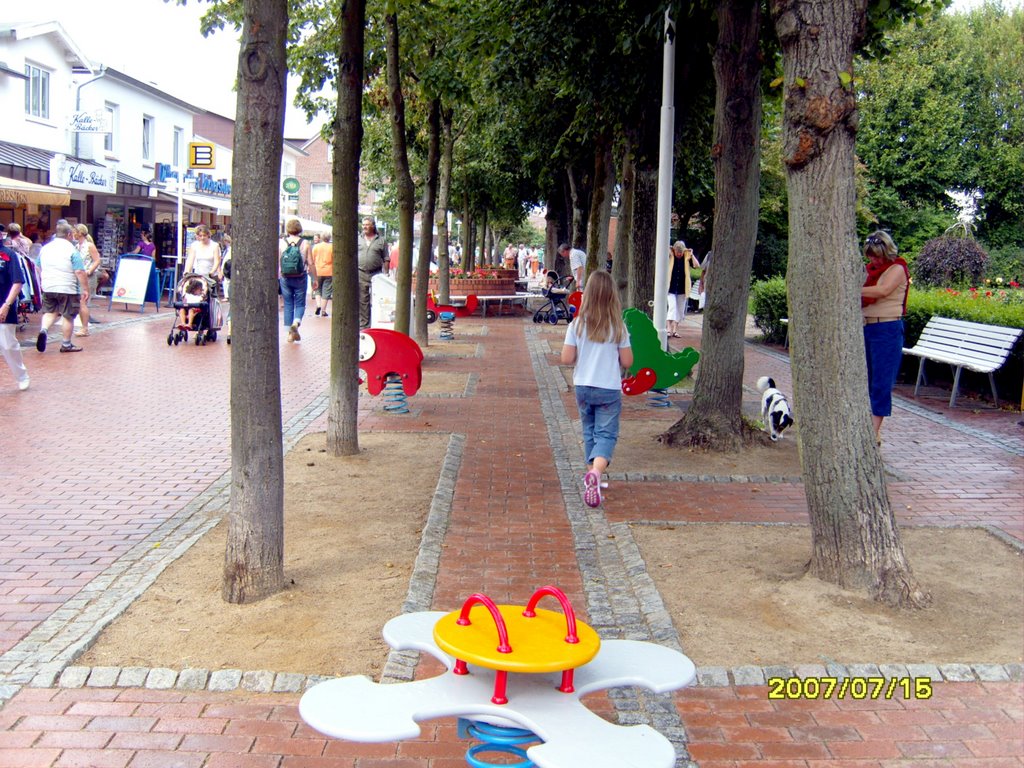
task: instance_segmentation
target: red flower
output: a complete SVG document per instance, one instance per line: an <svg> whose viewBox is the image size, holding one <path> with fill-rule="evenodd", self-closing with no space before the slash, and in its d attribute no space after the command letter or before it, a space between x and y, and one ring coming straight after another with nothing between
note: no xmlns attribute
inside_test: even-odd
<svg viewBox="0 0 1024 768"><path fill-rule="evenodd" d="M993 295L991 291L986 291L985 295L986 297L990 297Z"/></svg>
<svg viewBox="0 0 1024 768"><path fill-rule="evenodd" d="M1008 286L1015 288L1019 287L1019 283L1015 281L1010 281Z"/></svg>

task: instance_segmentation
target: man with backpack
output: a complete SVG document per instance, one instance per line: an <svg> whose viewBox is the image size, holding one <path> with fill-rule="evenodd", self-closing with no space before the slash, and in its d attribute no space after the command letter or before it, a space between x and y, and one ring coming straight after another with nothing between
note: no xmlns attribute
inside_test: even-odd
<svg viewBox="0 0 1024 768"><path fill-rule="evenodd" d="M280 270L280 283L284 306L283 323L289 329L287 339L289 343L301 340L299 329L305 310L308 280L308 272L312 270L311 251L309 244L301 236L302 228L298 219L290 219L285 226L286 236L279 242Z"/></svg>

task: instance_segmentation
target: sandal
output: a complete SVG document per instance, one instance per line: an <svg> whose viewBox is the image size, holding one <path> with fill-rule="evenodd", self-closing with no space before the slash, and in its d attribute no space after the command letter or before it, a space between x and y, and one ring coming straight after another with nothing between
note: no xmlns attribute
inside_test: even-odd
<svg viewBox="0 0 1024 768"><path fill-rule="evenodd" d="M90 336L90 332L87 330L81 330L81 329L74 332L74 336L79 337L85 337Z"/></svg>
<svg viewBox="0 0 1024 768"><path fill-rule="evenodd" d="M584 489L583 498L585 503L589 506L593 508L600 506L602 499L600 488L600 477L595 471L590 471L585 474L583 479Z"/></svg>

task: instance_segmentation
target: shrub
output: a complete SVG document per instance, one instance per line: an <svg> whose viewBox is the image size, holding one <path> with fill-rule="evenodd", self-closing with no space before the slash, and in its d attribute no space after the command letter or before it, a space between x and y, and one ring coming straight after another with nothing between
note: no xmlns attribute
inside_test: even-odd
<svg viewBox="0 0 1024 768"><path fill-rule="evenodd" d="M989 250L989 260L985 273L986 277L993 280L999 277L1003 278L1006 282L1012 281L1024 283L1024 248L1017 246L1005 246Z"/></svg>
<svg viewBox="0 0 1024 768"><path fill-rule="evenodd" d="M789 317L787 292L784 277L775 277L768 280L754 282L751 288L750 309L756 327L764 333L764 341L774 343L782 343L786 337L787 327L780 320Z"/></svg>
<svg viewBox="0 0 1024 768"><path fill-rule="evenodd" d="M984 271L988 260L988 254L973 238L945 235L926 242L914 261L914 277L921 286L952 287L969 285L977 283Z"/></svg>

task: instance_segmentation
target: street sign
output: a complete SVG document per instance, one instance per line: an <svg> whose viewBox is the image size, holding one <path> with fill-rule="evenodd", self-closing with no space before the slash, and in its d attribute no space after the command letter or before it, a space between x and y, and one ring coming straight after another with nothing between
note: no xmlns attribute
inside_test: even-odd
<svg viewBox="0 0 1024 768"><path fill-rule="evenodd" d="M300 189L300 183L298 179L294 177L285 177L282 182L282 189L288 194L297 194Z"/></svg>
<svg viewBox="0 0 1024 768"><path fill-rule="evenodd" d="M190 142L188 146L189 148L189 169L211 169L215 168L215 148L213 143L203 142Z"/></svg>

